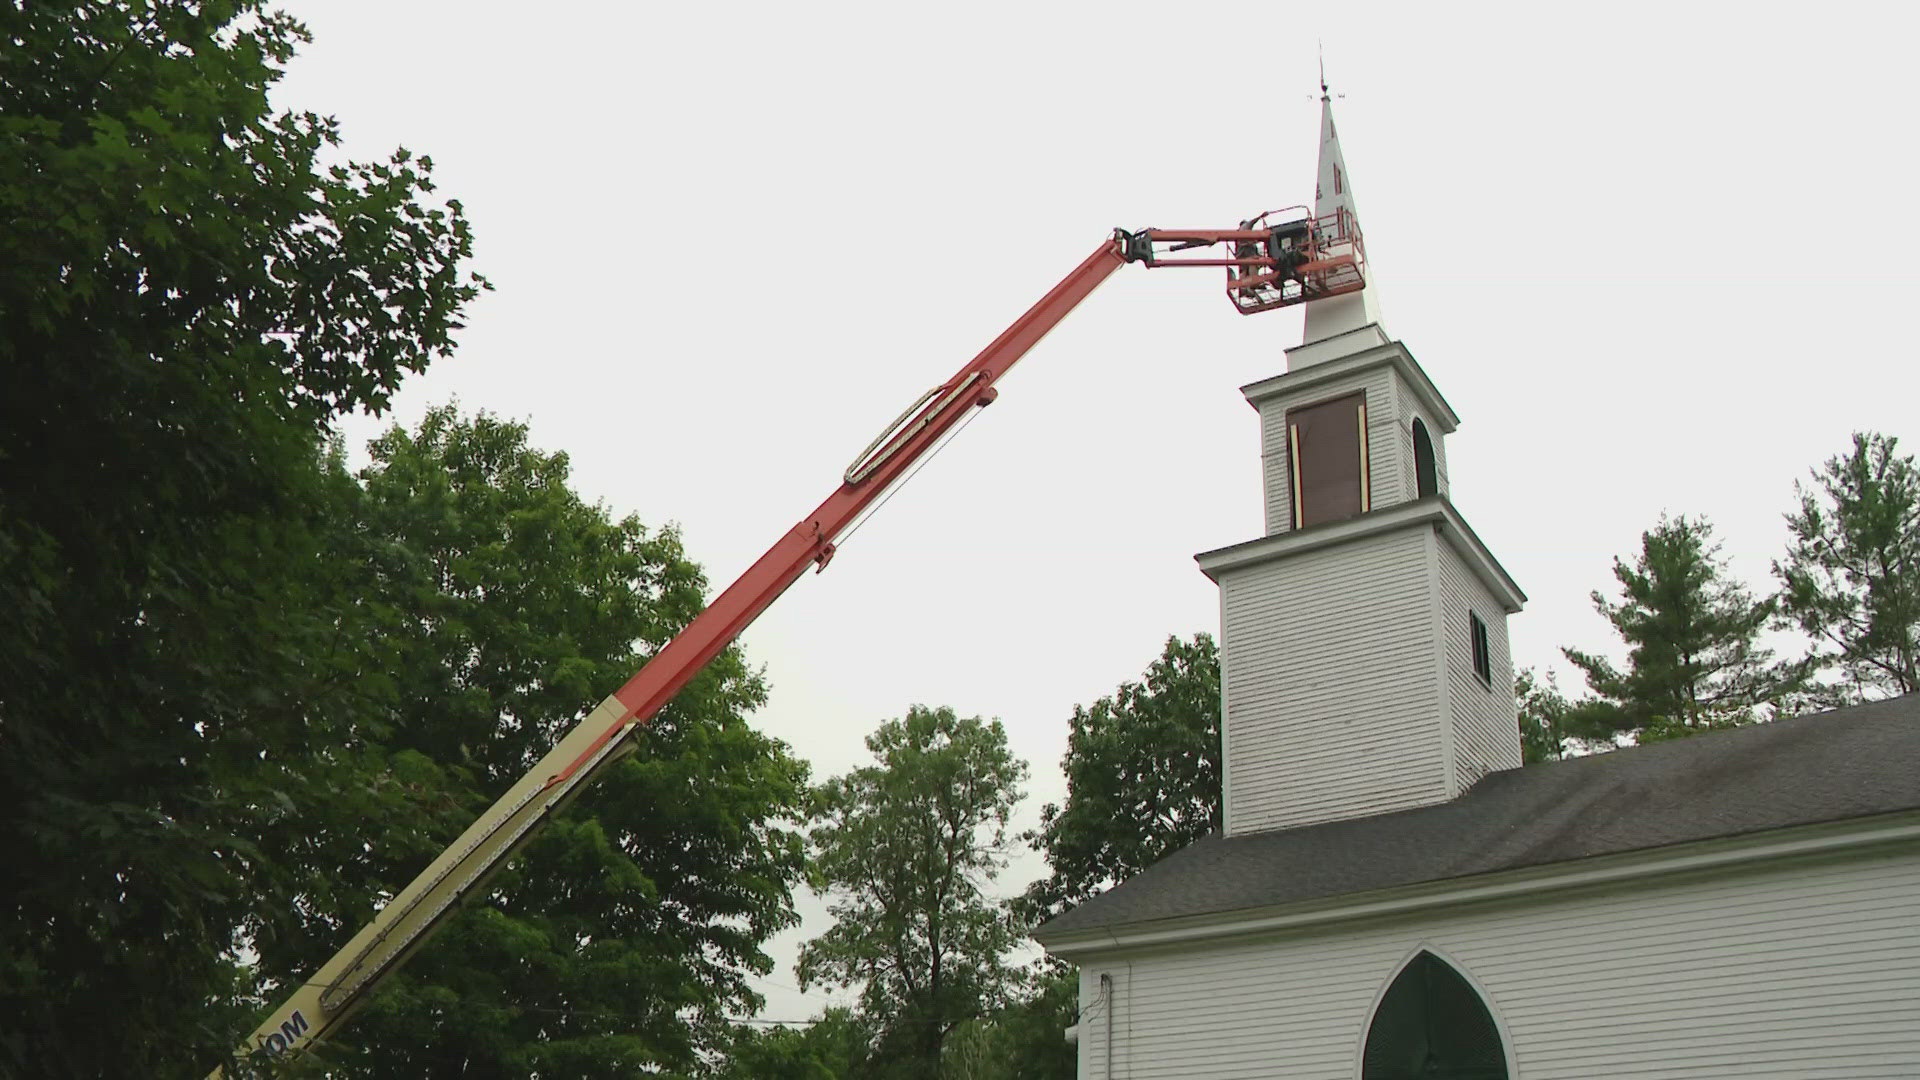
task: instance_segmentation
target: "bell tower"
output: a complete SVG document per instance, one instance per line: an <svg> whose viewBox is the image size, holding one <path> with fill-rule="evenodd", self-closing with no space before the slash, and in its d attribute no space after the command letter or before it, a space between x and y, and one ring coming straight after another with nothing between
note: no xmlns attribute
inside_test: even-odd
<svg viewBox="0 0 1920 1080"><path fill-rule="evenodd" d="M1377 814L1450 800L1488 772L1521 764L1505 621L1526 599L1453 505L1444 441L1460 420L1409 351L1382 329L1374 270L1366 263L1353 192L1324 84L1318 174L1311 224L1316 244L1348 244L1366 278L1363 286L1306 300L1304 343L1287 351L1286 372L1241 388L1261 420L1266 535L1195 557L1221 593L1225 832L1234 835Z"/></svg>

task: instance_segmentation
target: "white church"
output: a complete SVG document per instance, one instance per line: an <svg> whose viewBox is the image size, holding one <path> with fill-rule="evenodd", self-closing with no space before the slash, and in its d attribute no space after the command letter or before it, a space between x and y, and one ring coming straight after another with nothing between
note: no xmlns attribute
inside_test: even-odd
<svg viewBox="0 0 1920 1080"><path fill-rule="evenodd" d="M1080 971L1079 1076L1084 1080L1286 1077L1309 1080L1545 1080L1552 1078L1920 1078L1920 695L1679 741L1521 768L1506 624L1526 598L1450 501L1445 441L1459 419L1406 347L1381 329L1372 287L1307 303L1304 344L1287 352L1286 372L1242 388L1262 427L1266 535L1196 557L1222 594L1224 829L1036 929L1034 938ZM1352 221L1354 200L1325 98L1315 219Z"/></svg>

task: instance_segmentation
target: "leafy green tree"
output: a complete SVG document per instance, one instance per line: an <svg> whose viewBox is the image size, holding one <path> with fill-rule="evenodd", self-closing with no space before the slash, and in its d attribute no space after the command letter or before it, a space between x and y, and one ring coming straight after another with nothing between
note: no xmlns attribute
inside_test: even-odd
<svg viewBox="0 0 1920 1080"><path fill-rule="evenodd" d="M323 837L310 854L330 883L297 906L306 918L259 933L265 972L280 982L316 967L500 793L703 607L705 582L672 531L648 531L633 516L617 520L569 490L567 457L529 448L524 426L441 408L410 432L395 428L375 442L356 502L349 563L362 569L347 640L361 693L374 704L362 733L380 762L372 781L409 792L384 820L359 819L321 807L304 822ZM806 770L781 744L749 729L742 715L765 700L761 680L729 649L657 716L639 746L545 830L380 993L327 1055L342 1075L627 1077L643 1071L689 1071L732 1038L728 1019L761 1005L747 976L772 970L765 939L795 922L790 891L803 875L804 843L788 823L804 810Z"/></svg>
<svg viewBox="0 0 1920 1080"><path fill-rule="evenodd" d="M1552 671L1543 678L1530 668L1517 672L1514 686L1524 765L1567 757L1568 744L1571 740L1567 727L1567 716L1572 705L1559 689Z"/></svg>
<svg viewBox="0 0 1920 1080"><path fill-rule="evenodd" d="M828 780L815 791L818 822L811 832L816 886L829 893L835 926L803 947L798 968L803 989L817 983L862 988L861 1013L875 1030L875 1047L861 1075L927 1077L939 1075L941 1046L955 1026L991 1011L1003 1001L1013 975L1005 960L1019 933L985 889L1005 863L1002 853L1008 821L1029 770L1011 754L1000 722L957 717L953 709L913 706L905 717L882 724L866 741L876 763Z"/></svg>
<svg viewBox="0 0 1920 1080"><path fill-rule="evenodd" d="M864 1021L849 1008L829 1008L811 1024L800 1026L737 1025L734 1039L713 1074L720 1080L844 1080L857 1074L865 1063L871 1035Z"/></svg>
<svg viewBox="0 0 1920 1080"><path fill-rule="evenodd" d="M1920 474L1911 455L1896 454L1897 439L1873 433L1855 433L1851 452L1833 457L1813 473L1813 488L1796 483L1799 510L1786 516L1791 536L1785 561L1775 561L1772 570L1781 583L1780 607L1783 617L1818 643L1820 662L1837 666L1844 676L1843 698L1905 694L1920 690Z"/></svg>
<svg viewBox="0 0 1920 1080"><path fill-rule="evenodd" d="M315 451L329 420L346 410L380 407L403 377L449 351L462 310L483 283L462 273L471 239L457 204L431 205L428 161L398 151L388 162L320 164L336 139L332 123L310 114L273 114L265 96L305 32L251 0L122 2L0 5L0 478L0 935L0 1074L159 1076L201 1069L234 1038L236 933L254 911L283 909L312 885L295 854L251 840L327 793L380 807L399 793L356 783L354 751L327 749L334 708L354 705L327 648L339 628L328 610L331 501L338 483Z"/></svg>
<svg viewBox="0 0 1920 1080"><path fill-rule="evenodd" d="M1031 846L1045 853L1053 873L1029 887L1019 908L1026 919L1036 922L1114 885L1217 828L1221 817L1221 688L1218 650L1212 637L1202 632L1189 639L1171 638L1140 681L1122 683L1114 694L1073 710L1068 751L1062 762L1069 790L1064 805L1046 804L1039 829L1025 836Z"/></svg>
<svg viewBox="0 0 1920 1080"><path fill-rule="evenodd" d="M1775 712L1798 703L1810 676L1807 663L1776 663L1758 638L1776 610L1772 600L1755 600L1729 573L1705 519L1665 516L1642 536L1642 549L1632 566L1616 558L1613 571L1622 592L1617 603L1595 591L1592 602L1628 646L1628 662L1623 670L1603 656L1567 647L1562 653L1583 672L1595 697L1577 703L1565 716L1565 732L1582 738L1608 740L1627 734L1640 741L1667 739L1770 719Z"/></svg>
<svg viewBox="0 0 1920 1080"><path fill-rule="evenodd" d="M990 1016L964 1025L950 1037L943 1056L944 1074L956 1080L1074 1080L1077 1067L1077 1048L1066 1040L1066 1031L1078 1018L1078 976L1070 970L1042 970L1023 993Z"/></svg>

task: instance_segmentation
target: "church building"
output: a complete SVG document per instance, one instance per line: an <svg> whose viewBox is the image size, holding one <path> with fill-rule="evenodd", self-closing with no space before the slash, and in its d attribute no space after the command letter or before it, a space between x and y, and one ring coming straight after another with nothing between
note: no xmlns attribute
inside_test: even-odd
<svg viewBox="0 0 1920 1080"><path fill-rule="evenodd" d="M1445 442L1460 420L1406 346L1384 332L1373 284L1306 303L1304 344L1287 351L1285 372L1243 388L1262 430L1265 535L1196 557L1221 594L1224 828L1036 929L1034 938L1080 971L1079 1070L1081 1080L1272 1077L1318 1080L1544 1080L1551 1078L1920 1077L1920 695L1522 769L1506 625L1527 599L1452 503ZM1314 228L1350 228L1358 218L1329 103L1324 96Z"/></svg>

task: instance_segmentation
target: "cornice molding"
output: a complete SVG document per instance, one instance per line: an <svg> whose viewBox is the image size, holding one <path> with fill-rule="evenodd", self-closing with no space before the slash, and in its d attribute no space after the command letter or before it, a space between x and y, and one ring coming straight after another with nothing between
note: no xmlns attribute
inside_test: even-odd
<svg viewBox="0 0 1920 1080"><path fill-rule="evenodd" d="M1217 583L1223 574L1386 533L1425 525L1435 528L1459 554L1510 615L1521 610L1527 598L1446 497L1436 495L1375 510L1354 517L1277 534L1195 555L1200 570Z"/></svg>
<svg viewBox="0 0 1920 1080"><path fill-rule="evenodd" d="M1264 401L1277 395L1298 392L1329 381L1363 373L1382 366L1391 366L1412 390L1423 410L1443 435L1450 433L1460 425L1458 417L1405 346L1400 341L1390 341L1341 357L1323 361L1240 387L1252 407L1258 409Z"/></svg>

